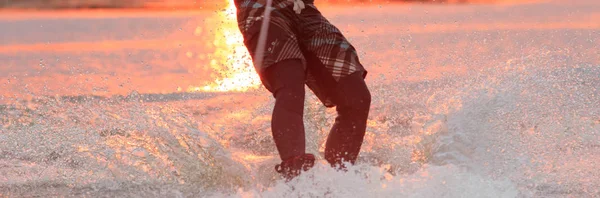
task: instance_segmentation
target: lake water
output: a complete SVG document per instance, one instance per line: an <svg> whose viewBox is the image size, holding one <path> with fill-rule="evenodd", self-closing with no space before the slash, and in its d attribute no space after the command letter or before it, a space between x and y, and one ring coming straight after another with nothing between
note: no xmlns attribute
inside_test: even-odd
<svg viewBox="0 0 600 198"><path fill-rule="evenodd" d="M600 32L600 2L593 0L574 1L544 1L516 4L438 5L400 4L321 6L322 13L341 29L358 50L362 62L370 72L367 81L373 96L367 132L359 163L347 172L335 172L320 159L315 168L289 183L284 183L273 170L279 160L270 133L270 117L274 99L258 82L241 41L231 10L170 12L116 11L0 12L0 196L17 197L80 196L103 197L499 197L600 197ZM306 106L307 150L322 159L323 144L336 112L321 106L312 94L307 94Z"/></svg>

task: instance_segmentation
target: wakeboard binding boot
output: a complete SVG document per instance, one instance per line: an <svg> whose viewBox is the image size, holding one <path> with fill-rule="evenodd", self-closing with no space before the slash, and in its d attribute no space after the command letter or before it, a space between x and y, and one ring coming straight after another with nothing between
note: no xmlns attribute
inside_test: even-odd
<svg viewBox="0 0 600 198"><path fill-rule="evenodd" d="M285 181L290 181L294 178L298 176L302 172L308 171L308 170L314 166L315 160L316 160L314 155L312 154L304 154L302 155L296 156L282 161L282 163L275 166L275 168L276 172L280 173L287 180Z"/></svg>

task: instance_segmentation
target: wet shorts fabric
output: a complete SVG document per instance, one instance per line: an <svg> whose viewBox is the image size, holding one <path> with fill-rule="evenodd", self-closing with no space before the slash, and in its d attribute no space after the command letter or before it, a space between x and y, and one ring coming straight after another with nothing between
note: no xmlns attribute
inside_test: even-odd
<svg viewBox="0 0 600 198"><path fill-rule="evenodd" d="M325 18L311 2L307 3L305 9L298 15L293 10L293 2L285 0L275 0L271 14L267 40L263 57L263 63L259 65L255 64L255 68L261 78L263 85L272 92L273 88L265 78L264 72L268 67L284 60L293 59L300 59L306 73L306 84L327 107L332 107L336 105L332 99L332 93L342 78L360 71L364 79L367 73L360 62L357 52L338 29ZM254 1L246 0L238 3L238 25L244 38L244 42L252 57L256 59L256 50L262 22L265 0Z"/></svg>

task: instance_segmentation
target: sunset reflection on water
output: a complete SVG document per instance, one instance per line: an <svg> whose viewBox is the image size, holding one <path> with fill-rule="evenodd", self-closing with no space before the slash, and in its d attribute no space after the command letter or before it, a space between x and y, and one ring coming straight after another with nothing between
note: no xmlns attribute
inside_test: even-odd
<svg viewBox="0 0 600 198"><path fill-rule="evenodd" d="M25 13L18 13L24 18L16 18L10 13L0 16L1 23L17 23L28 18L31 25L12 28L5 32L6 36L0 40L0 59L3 63L0 69L0 96L4 102L9 98L28 99L41 96L72 95L98 95L102 96L125 95L135 92L144 93L213 92L241 92L258 88L260 83L237 26L234 4L230 1L222 3L224 8L216 12L204 11L164 12L155 12L166 19L147 20L142 17L149 13L134 11L75 11L55 12L43 11L29 15ZM60 32L65 28L76 28L68 34ZM64 18L79 18L66 23L60 23Z"/></svg>
<svg viewBox="0 0 600 198"><path fill-rule="evenodd" d="M246 91L260 86L260 80L252 65L252 61L246 48L243 44L243 38L238 28L236 18L236 9L233 0L229 0L227 6L224 10L217 13L215 20L211 20L211 25L218 26L215 32L215 36L214 41L215 51L212 55L213 59L209 63L211 68L217 73L217 79L208 85L202 86L191 86L186 90L191 92L200 91L215 91L219 92L234 91Z"/></svg>

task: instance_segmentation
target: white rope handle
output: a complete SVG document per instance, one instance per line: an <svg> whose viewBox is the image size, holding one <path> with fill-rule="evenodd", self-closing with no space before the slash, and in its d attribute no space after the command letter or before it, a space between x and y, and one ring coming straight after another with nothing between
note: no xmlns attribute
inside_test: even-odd
<svg viewBox="0 0 600 198"><path fill-rule="evenodd" d="M294 6L293 8L294 10L297 14L301 14L302 9L306 8L305 7L305 5L303 1L304 0L294 0Z"/></svg>

